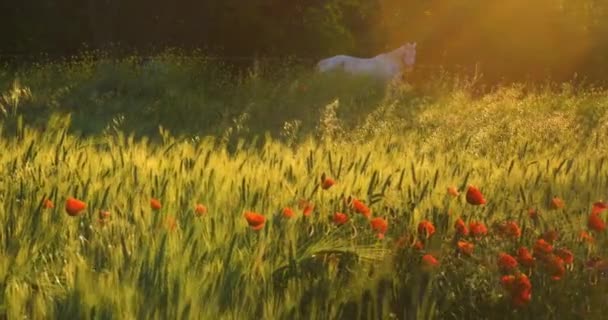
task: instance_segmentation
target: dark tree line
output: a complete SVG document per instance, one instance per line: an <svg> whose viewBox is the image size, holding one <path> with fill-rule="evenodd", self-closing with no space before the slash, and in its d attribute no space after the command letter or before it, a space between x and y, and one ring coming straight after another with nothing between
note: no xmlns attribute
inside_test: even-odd
<svg viewBox="0 0 608 320"><path fill-rule="evenodd" d="M576 73L580 76L603 81L608 60L608 0L602 0L343 0L119 0L23 0L10 2L6 0L0 4L0 53L4 56L43 53L62 56L74 54L85 47L96 49L121 48L145 52L166 47L198 48L224 56L281 56L292 55L314 60L326 56L339 53L368 56L391 49L407 41L418 41L419 63L426 65L441 65L447 67L461 65L471 68L477 64L486 76L498 78L542 80L550 76L559 79L569 79Z"/></svg>

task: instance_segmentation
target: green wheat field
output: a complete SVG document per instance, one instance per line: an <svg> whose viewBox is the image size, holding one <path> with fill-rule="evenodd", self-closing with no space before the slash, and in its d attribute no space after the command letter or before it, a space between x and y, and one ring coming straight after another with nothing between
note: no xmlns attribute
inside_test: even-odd
<svg viewBox="0 0 608 320"><path fill-rule="evenodd" d="M240 73L207 57L165 53L147 62L135 57L115 61L103 56L84 55L65 62L43 63L15 69L4 66L0 72L0 319L601 319L608 311L608 239L606 228L608 191L608 90L571 84L513 84L484 88L478 84L480 76L457 76L437 71L419 82L383 87L368 79L314 74L308 67L289 61L278 65L263 61Z"/></svg>

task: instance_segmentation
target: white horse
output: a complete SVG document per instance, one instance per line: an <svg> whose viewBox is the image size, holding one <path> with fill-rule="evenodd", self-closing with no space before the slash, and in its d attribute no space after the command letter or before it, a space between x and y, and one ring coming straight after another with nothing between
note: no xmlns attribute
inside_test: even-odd
<svg viewBox="0 0 608 320"><path fill-rule="evenodd" d="M367 75L388 81L400 76L404 71L411 72L414 66L416 57L416 42L412 43L408 43L390 52L386 53L380 54L372 58L360 58L343 55L339 55L321 60L317 65L317 71L322 72L326 72L336 70L341 70L354 75Z"/></svg>

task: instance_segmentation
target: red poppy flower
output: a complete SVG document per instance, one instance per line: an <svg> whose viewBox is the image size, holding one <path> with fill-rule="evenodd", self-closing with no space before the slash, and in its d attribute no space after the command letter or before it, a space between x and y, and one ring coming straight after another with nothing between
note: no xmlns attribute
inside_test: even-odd
<svg viewBox="0 0 608 320"><path fill-rule="evenodd" d="M310 202L306 200L302 199L299 201L298 207L302 210L303 214L304 217L310 216L313 211L314 207L314 205Z"/></svg>
<svg viewBox="0 0 608 320"><path fill-rule="evenodd" d="M383 238L388 228L388 223L385 219L378 217L377 217L370 220L370 224L373 230L377 233L379 238Z"/></svg>
<svg viewBox="0 0 608 320"><path fill-rule="evenodd" d="M304 199L299 199L298 203L298 207L299 209L303 209L311 204L310 203L310 202Z"/></svg>
<svg viewBox="0 0 608 320"><path fill-rule="evenodd" d="M410 242L411 238L405 235L403 235L401 236L395 240L395 247L399 249L403 249L407 247L408 242Z"/></svg>
<svg viewBox="0 0 608 320"><path fill-rule="evenodd" d="M506 253L503 252L499 254L498 263L499 268L504 272L509 272L514 270L517 268L518 264L517 260L512 256Z"/></svg>
<svg viewBox="0 0 608 320"><path fill-rule="evenodd" d="M486 235L488 231L487 227L482 223L480 222L472 222L469 224L469 228L471 236L476 237L480 237Z"/></svg>
<svg viewBox="0 0 608 320"><path fill-rule="evenodd" d="M457 219L454 226L456 230L456 234L460 236L466 236L469 234L469 230L468 230L466 225L464 221L460 218L458 219Z"/></svg>
<svg viewBox="0 0 608 320"><path fill-rule="evenodd" d="M171 215L170 215L166 217L165 222L165 227L166 227L168 231L174 231L177 227L177 221L175 217Z"/></svg>
<svg viewBox="0 0 608 320"><path fill-rule="evenodd" d="M348 217L346 214L338 212L336 212L333 217L333 221L336 225L340 225L344 224L348 221Z"/></svg>
<svg viewBox="0 0 608 320"><path fill-rule="evenodd" d="M312 204L308 206L306 206L303 210L303 216L310 216L312 214L314 207Z"/></svg>
<svg viewBox="0 0 608 320"><path fill-rule="evenodd" d="M550 208L555 210L564 208L565 206L565 205L564 201L560 198L556 196L554 196L551 200L550 204Z"/></svg>
<svg viewBox="0 0 608 320"><path fill-rule="evenodd" d="M69 197L66 201L65 205L65 209L69 216L78 216L82 211L86 209L86 203L80 200L76 199L72 197Z"/></svg>
<svg viewBox="0 0 608 320"><path fill-rule="evenodd" d="M506 290L510 292L512 290L513 290L515 279L515 275L505 275L501 277L501 284Z"/></svg>
<svg viewBox="0 0 608 320"><path fill-rule="evenodd" d="M535 220L538 219L540 213L538 209L533 208L529 208L528 210L528 214L530 218Z"/></svg>
<svg viewBox="0 0 608 320"><path fill-rule="evenodd" d="M362 214L366 217L369 218L371 214L371 212L370 208L365 205L364 203L357 199L353 199L352 202L352 206L354 210L358 213Z"/></svg>
<svg viewBox="0 0 608 320"><path fill-rule="evenodd" d="M554 253L563 260L565 264L572 264L574 260L574 258L573 253L569 250L565 248L559 248L555 250Z"/></svg>
<svg viewBox="0 0 608 320"><path fill-rule="evenodd" d="M565 266L564 260L558 256L556 255L550 254L545 260L545 267L547 271L551 276L552 280L559 280L564 276L566 271Z"/></svg>
<svg viewBox="0 0 608 320"><path fill-rule="evenodd" d="M425 238L429 238L434 234L436 230L434 226L431 222L427 220L424 220L418 224L418 233L420 237Z"/></svg>
<svg viewBox="0 0 608 320"><path fill-rule="evenodd" d="M515 307L523 307L528 304L531 300L531 290L522 290L515 292L515 294L510 298L512 298L512 302Z"/></svg>
<svg viewBox="0 0 608 320"><path fill-rule="evenodd" d="M333 179L329 178L324 178L326 179L322 180L322 189L326 190L333 186L335 183L335 181Z"/></svg>
<svg viewBox="0 0 608 320"><path fill-rule="evenodd" d="M431 268L439 266L440 263L439 262L433 255L429 254L424 254L426 255L422 256L422 262L423 266L427 268Z"/></svg>
<svg viewBox="0 0 608 320"><path fill-rule="evenodd" d="M511 292L511 299L514 306L518 307L522 307L528 304L531 300L531 292L532 286L530 281L528 277L524 274L518 274L515 278L512 288Z"/></svg>
<svg viewBox="0 0 608 320"><path fill-rule="evenodd" d="M263 228L266 220L264 216L260 214L254 212L246 211L244 214L244 216L247 221L247 222L252 229L257 231Z"/></svg>
<svg viewBox="0 0 608 320"><path fill-rule="evenodd" d="M530 281L528 277L524 274L519 274L517 275L506 275L501 278L501 283L503 287L508 291L512 302L514 306L519 307L525 306L527 304L531 301L531 292L532 286Z"/></svg>
<svg viewBox="0 0 608 320"><path fill-rule="evenodd" d="M455 197L459 196L459 193L456 187L455 186L451 186L447 188L447 193L452 196Z"/></svg>
<svg viewBox="0 0 608 320"><path fill-rule="evenodd" d="M534 246L534 255L538 257L543 258L547 255L551 254L553 250L553 249L552 245L543 239L538 239Z"/></svg>
<svg viewBox="0 0 608 320"><path fill-rule="evenodd" d="M54 206L53 202L49 199L45 199L43 202L43 208L48 209L54 208Z"/></svg>
<svg viewBox="0 0 608 320"><path fill-rule="evenodd" d="M202 216L207 213L207 207L202 204L197 204L195 207L195 212L196 216Z"/></svg>
<svg viewBox="0 0 608 320"><path fill-rule="evenodd" d="M285 207L284 209L283 207L282 213L285 218L291 218L295 215L293 210L291 208L287 207Z"/></svg>
<svg viewBox="0 0 608 320"><path fill-rule="evenodd" d="M413 248L419 251L423 250L425 248L425 244L422 241L418 240L413 244Z"/></svg>
<svg viewBox="0 0 608 320"><path fill-rule="evenodd" d="M602 220L598 214L591 214L588 219L588 228L593 231L599 232L603 232L606 228L606 223Z"/></svg>
<svg viewBox="0 0 608 320"><path fill-rule="evenodd" d="M594 239L592 235L585 231L583 231L580 233L579 240L582 241L589 243L593 243L594 241Z"/></svg>
<svg viewBox="0 0 608 320"><path fill-rule="evenodd" d="M525 247L520 247L518 250L517 259L520 265L525 266L523 267L531 268L533 267L535 263L534 258L529 250Z"/></svg>
<svg viewBox="0 0 608 320"><path fill-rule="evenodd" d="M160 210L162 206L159 200L155 198L152 198L150 201L151 208L154 210Z"/></svg>
<svg viewBox="0 0 608 320"><path fill-rule="evenodd" d="M515 238L519 238L521 235L521 230L519 226L515 222L511 221L507 221L504 225L504 232L507 237Z"/></svg>
<svg viewBox="0 0 608 320"><path fill-rule="evenodd" d="M105 210L100 210L98 215L100 220L104 220L109 218L111 214L109 211Z"/></svg>
<svg viewBox="0 0 608 320"><path fill-rule="evenodd" d="M482 193L475 186L469 185L466 196L466 200L469 204L474 205L481 205L486 204L486 201Z"/></svg>
<svg viewBox="0 0 608 320"><path fill-rule="evenodd" d="M544 233L541 237L543 239L548 242L552 244L559 238L559 234L556 230L552 229L554 230L549 230Z"/></svg>
<svg viewBox="0 0 608 320"><path fill-rule="evenodd" d="M474 248L474 244L466 241L458 241L457 246L460 253L467 255L472 255Z"/></svg>
<svg viewBox="0 0 608 320"><path fill-rule="evenodd" d="M599 214L603 212L604 210L608 209L608 204L604 202L595 202L592 207L592 214Z"/></svg>

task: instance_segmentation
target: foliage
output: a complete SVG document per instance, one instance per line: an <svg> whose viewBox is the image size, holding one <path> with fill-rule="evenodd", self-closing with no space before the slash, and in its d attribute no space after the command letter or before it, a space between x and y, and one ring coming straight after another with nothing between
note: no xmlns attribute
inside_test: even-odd
<svg viewBox="0 0 608 320"><path fill-rule="evenodd" d="M30 54L48 53L52 56L66 57L87 49L107 49L118 57L137 51L149 54L171 46L188 50L197 49L218 55L232 64L249 66L256 56L297 56L310 64L328 55L343 54L370 56L395 48L409 41L418 41L419 65L435 68L441 66L451 70L480 68L484 76L482 81L493 84L502 81L545 81L548 77L558 81L577 80L605 82L605 73L600 66L607 64L608 2L593 0L539 0L532 4L525 0L498 1L476 0L434 0L430 1L408 0L334 0L326 1L296 0L288 2L273 0L219 0L197 1L121 0L99 1L49 0L16 2L5 8L0 23L0 53L9 55L2 58L20 63Z"/></svg>
<svg viewBox="0 0 608 320"><path fill-rule="evenodd" d="M209 60L166 55L155 64L142 64L136 59L115 62L94 59L19 70L17 83L8 77L2 84L3 97L19 96L15 114L3 120L0 161L0 315L9 318L120 318L317 319L396 318L400 319L527 318L600 318L606 311L606 277L584 266L591 257L608 258L606 231L594 233L595 243L579 242L580 231L586 230L592 203L606 197L608 185L606 159L606 91L579 88L566 84L560 87L507 86L483 93L465 80L446 77L419 85L397 85L371 90L369 79L349 79L339 74L322 77L293 66L271 68L261 62L258 68L234 80ZM514 308L501 284L496 260L500 251L512 252L522 245L531 248L540 236L553 228L560 232L554 246L570 248L575 260L561 280L554 280L540 267L528 272L532 285L532 300L525 308ZM454 223L458 217L484 222L490 229L488 237L476 240L472 257L456 254ZM389 222L384 238L380 240L367 219L344 203L352 196L370 206L372 215ZM418 223L426 219L433 223L437 231L425 241L423 252L414 248ZM523 228L518 240L505 239L492 226L511 219ZM479 186L488 203L482 207L467 204L465 194L468 183ZM85 201L86 208L80 216L68 216L63 205L69 196ZM244 211L260 212L267 219L261 231L251 230L243 216ZM440 259L436 270L422 268L421 255L429 253ZM351 220L336 227L330 218L336 212L345 212ZM223 122L210 117L220 110L235 112ZM303 216L301 199L314 204L312 214ZM326 190L319 186L324 174L337 182ZM551 209L552 196L563 198L564 208ZM284 207L292 207L296 214L291 220L281 214ZM527 215L531 207L541 211L538 221ZM462 192L454 198L445 192L452 185ZM207 213L197 213L196 204L205 204ZM82 134L87 125L102 128ZM151 197L161 202L152 209Z"/></svg>

